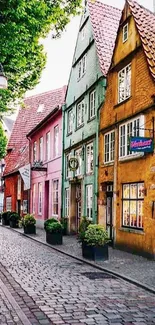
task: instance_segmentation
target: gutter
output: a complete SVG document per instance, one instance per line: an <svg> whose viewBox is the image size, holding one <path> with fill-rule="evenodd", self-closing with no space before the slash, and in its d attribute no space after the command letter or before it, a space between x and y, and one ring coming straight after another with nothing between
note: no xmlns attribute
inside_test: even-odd
<svg viewBox="0 0 155 325"><path fill-rule="evenodd" d="M66 104L62 105L62 164L61 181L61 218L63 217L64 211L64 177L65 173L64 168L64 143L65 127L65 114Z"/></svg>

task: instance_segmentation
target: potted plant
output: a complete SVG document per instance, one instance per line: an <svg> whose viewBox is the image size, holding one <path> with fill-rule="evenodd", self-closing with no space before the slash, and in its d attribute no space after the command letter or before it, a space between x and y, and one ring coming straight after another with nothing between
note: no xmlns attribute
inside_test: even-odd
<svg viewBox="0 0 155 325"><path fill-rule="evenodd" d="M36 234L36 220L32 214L28 214L24 216L23 218L22 225L23 223L24 233L27 234Z"/></svg>
<svg viewBox="0 0 155 325"><path fill-rule="evenodd" d="M62 243L62 236L63 228L60 222L53 220L55 218L51 218L51 219L46 220L44 224L44 228L46 232L46 242L52 245L61 245Z"/></svg>
<svg viewBox="0 0 155 325"><path fill-rule="evenodd" d="M10 224L9 218L10 216L10 211L5 211L3 212L2 213L2 225L7 226L11 225Z"/></svg>
<svg viewBox="0 0 155 325"><path fill-rule="evenodd" d="M88 216L85 216L81 217L81 220L78 232L78 237L77 235L78 241L82 243L84 239L85 235L85 233L89 225L92 224L92 220L87 217Z"/></svg>
<svg viewBox="0 0 155 325"><path fill-rule="evenodd" d="M61 225L62 223L63 229L63 234L64 236L67 235L68 231L68 218L66 217L62 217L60 220Z"/></svg>
<svg viewBox="0 0 155 325"><path fill-rule="evenodd" d="M108 258L108 242L110 241L107 232L103 226L95 224L91 225L89 225L84 235L82 242L82 254L84 258L90 259L95 261L98 260L107 260Z"/></svg>
<svg viewBox="0 0 155 325"><path fill-rule="evenodd" d="M20 217L18 213L14 212L10 212L9 221L11 229L12 228L18 228L19 224Z"/></svg>

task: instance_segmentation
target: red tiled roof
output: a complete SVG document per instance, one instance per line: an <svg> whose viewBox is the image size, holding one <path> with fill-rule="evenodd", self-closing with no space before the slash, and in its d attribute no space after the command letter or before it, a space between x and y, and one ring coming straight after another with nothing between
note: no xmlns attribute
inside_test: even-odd
<svg viewBox="0 0 155 325"><path fill-rule="evenodd" d="M4 175L12 173L16 171L21 167L29 163L29 142L26 136L31 130L53 110L58 106L60 107L64 104L65 100L66 91L67 87L65 86L59 89L49 91L44 93L29 97L24 100L24 108L20 109L12 131L12 133L8 144L7 149L13 149L5 156L5 162L6 166L5 168ZM37 112L39 104L44 104L44 108L41 112Z"/></svg>
<svg viewBox="0 0 155 325"><path fill-rule="evenodd" d="M137 29L140 36L143 47L148 63L150 71L154 79L155 79L155 14L142 6L135 1L131 0L126 0L129 5L132 14L134 18Z"/></svg>
<svg viewBox="0 0 155 325"><path fill-rule="evenodd" d="M120 20L121 16L121 10L118 9L104 4L101 2L97 0L89 0L88 3L89 12L93 31L94 38L96 46L98 56L101 70L104 76L106 76L110 67L112 56L116 38Z"/></svg>

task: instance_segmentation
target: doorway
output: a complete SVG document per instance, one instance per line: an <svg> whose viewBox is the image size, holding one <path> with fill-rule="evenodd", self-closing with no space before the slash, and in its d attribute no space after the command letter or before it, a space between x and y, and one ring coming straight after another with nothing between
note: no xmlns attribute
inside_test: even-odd
<svg viewBox="0 0 155 325"><path fill-rule="evenodd" d="M113 243L113 184L109 184L111 185L107 185L106 194L107 199L106 214L106 229L107 229L110 240L110 244L112 247Z"/></svg>

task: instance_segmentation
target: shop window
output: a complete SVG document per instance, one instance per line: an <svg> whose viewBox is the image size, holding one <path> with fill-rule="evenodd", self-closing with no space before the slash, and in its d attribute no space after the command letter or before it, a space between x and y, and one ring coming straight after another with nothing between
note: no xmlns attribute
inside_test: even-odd
<svg viewBox="0 0 155 325"><path fill-rule="evenodd" d="M141 183L137 183L123 184L122 192L123 208L123 226L125 227L129 227L134 228L143 229L144 206L144 183L140 182Z"/></svg>

